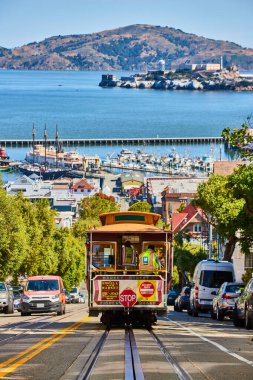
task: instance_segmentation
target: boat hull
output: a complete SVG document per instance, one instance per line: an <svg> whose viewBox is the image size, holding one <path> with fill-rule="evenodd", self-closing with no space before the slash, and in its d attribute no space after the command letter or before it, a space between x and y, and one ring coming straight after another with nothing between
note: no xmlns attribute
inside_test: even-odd
<svg viewBox="0 0 253 380"><path fill-rule="evenodd" d="M51 180L60 178L66 176L68 172L67 170L55 169L43 170L39 168L34 167L19 166L19 171L27 176L32 176L30 175L35 174L39 177L44 180Z"/></svg>

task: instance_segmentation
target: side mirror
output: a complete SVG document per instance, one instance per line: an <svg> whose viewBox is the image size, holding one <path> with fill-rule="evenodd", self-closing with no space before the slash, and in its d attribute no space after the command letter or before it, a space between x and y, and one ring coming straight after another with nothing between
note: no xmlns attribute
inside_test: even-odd
<svg viewBox="0 0 253 380"><path fill-rule="evenodd" d="M211 295L215 295L213 296L217 295L217 292L215 291L213 291L212 290Z"/></svg>

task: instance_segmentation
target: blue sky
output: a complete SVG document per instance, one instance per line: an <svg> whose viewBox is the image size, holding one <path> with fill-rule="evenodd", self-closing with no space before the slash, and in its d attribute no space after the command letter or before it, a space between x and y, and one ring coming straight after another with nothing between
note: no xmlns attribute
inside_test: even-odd
<svg viewBox="0 0 253 380"><path fill-rule="evenodd" d="M253 10L253 0L213 0L209 1L201 0L0 0L0 46L11 48L35 41L40 41L53 35L82 34L90 33L132 24L148 24L175 27L188 33L192 33L209 38L226 40L235 42L245 47L253 47L253 24L252 20Z"/></svg>

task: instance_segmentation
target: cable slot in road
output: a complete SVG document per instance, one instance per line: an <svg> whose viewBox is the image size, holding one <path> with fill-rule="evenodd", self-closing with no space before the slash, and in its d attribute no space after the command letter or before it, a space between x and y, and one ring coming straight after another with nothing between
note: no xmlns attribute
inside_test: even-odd
<svg viewBox="0 0 253 380"><path fill-rule="evenodd" d="M125 331L125 380L144 380L144 376L142 368L138 351L133 331L130 327L127 327Z"/></svg>

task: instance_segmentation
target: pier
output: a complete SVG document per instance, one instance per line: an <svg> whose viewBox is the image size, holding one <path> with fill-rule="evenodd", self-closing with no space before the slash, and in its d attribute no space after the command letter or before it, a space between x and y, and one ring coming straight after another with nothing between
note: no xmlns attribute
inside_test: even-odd
<svg viewBox="0 0 253 380"><path fill-rule="evenodd" d="M62 145L65 146L75 147L80 146L116 146L114 145L123 146L128 146L163 145L193 144L219 144L224 142L223 137L177 137L173 138L167 137L144 138L138 137L140 138L123 138L101 139L60 139ZM7 147L19 148L26 147L31 147L33 143L32 139L11 139L5 140L3 138L0 142L0 146ZM47 145L55 145L55 139L48 138L47 141ZM44 139L35 139L34 143L44 145Z"/></svg>

